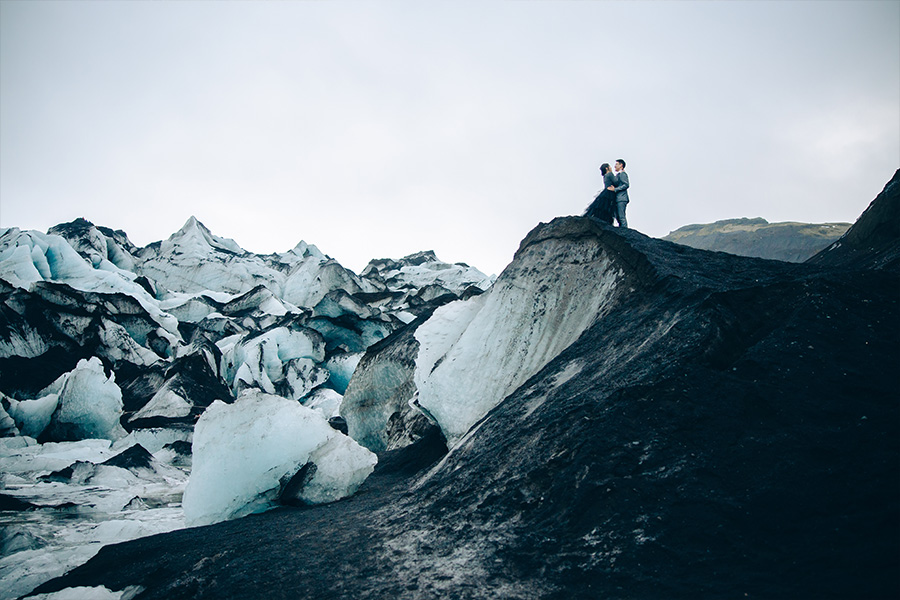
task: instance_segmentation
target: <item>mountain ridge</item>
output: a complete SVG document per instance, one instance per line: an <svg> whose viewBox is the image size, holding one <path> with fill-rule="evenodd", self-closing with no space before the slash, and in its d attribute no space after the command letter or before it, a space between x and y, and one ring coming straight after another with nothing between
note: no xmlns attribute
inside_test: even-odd
<svg viewBox="0 0 900 600"><path fill-rule="evenodd" d="M713 223L687 225L671 232L661 239L701 249L726 252L737 255L793 262L803 262L842 236L850 227L850 223L828 223L816 224L796 222L770 223L761 217L720 220Z"/></svg>

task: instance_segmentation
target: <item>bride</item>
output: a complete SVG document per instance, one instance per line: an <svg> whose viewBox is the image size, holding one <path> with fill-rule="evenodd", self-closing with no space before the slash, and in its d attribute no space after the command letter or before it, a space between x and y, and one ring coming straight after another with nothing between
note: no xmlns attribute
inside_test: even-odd
<svg viewBox="0 0 900 600"><path fill-rule="evenodd" d="M616 193L609 190L610 186L615 187L618 185L618 178L608 163L603 163L600 167L604 182L603 189L585 211L584 216L595 218L607 224L612 225L616 201Z"/></svg>

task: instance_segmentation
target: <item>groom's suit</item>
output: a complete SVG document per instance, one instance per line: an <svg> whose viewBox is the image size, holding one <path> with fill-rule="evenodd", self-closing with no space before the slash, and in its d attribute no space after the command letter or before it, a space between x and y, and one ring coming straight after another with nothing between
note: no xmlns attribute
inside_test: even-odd
<svg viewBox="0 0 900 600"><path fill-rule="evenodd" d="M615 218L620 227L627 228L626 207L629 200L628 194L629 180L627 173L624 170L617 173L618 184L615 188L616 196L616 203Z"/></svg>
<svg viewBox="0 0 900 600"><path fill-rule="evenodd" d="M628 192L627 191L629 187L629 179L627 174L625 171L621 171L617 174L618 184L615 189L617 195L616 202L629 202Z"/></svg>

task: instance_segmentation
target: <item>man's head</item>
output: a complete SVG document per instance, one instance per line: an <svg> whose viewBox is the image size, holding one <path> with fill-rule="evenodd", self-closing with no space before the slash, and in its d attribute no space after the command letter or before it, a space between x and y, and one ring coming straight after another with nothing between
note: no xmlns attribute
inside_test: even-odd
<svg viewBox="0 0 900 600"><path fill-rule="evenodd" d="M615 168L616 172L619 172L625 169L626 164L624 160L622 159L617 159L615 164Z"/></svg>

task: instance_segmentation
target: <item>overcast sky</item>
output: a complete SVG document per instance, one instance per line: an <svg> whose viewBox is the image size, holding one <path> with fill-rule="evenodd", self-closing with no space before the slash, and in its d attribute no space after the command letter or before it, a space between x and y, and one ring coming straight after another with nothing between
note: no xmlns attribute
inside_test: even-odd
<svg viewBox="0 0 900 600"><path fill-rule="evenodd" d="M602 184L597 165L624 157L631 180L629 223L656 238L686 224L755 216L777 221L853 222L900 166L900 1L693 2L479 1L433 2L70 2L1 0L0 5L0 226L42 230L78 217L125 232L139 246L168 237L193 214L213 231L256 253L286 251L304 239L358 273L372 257L395 257L433 248L444 261L470 263L489 274L501 272L530 228L561 215L581 214Z"/></svg>

